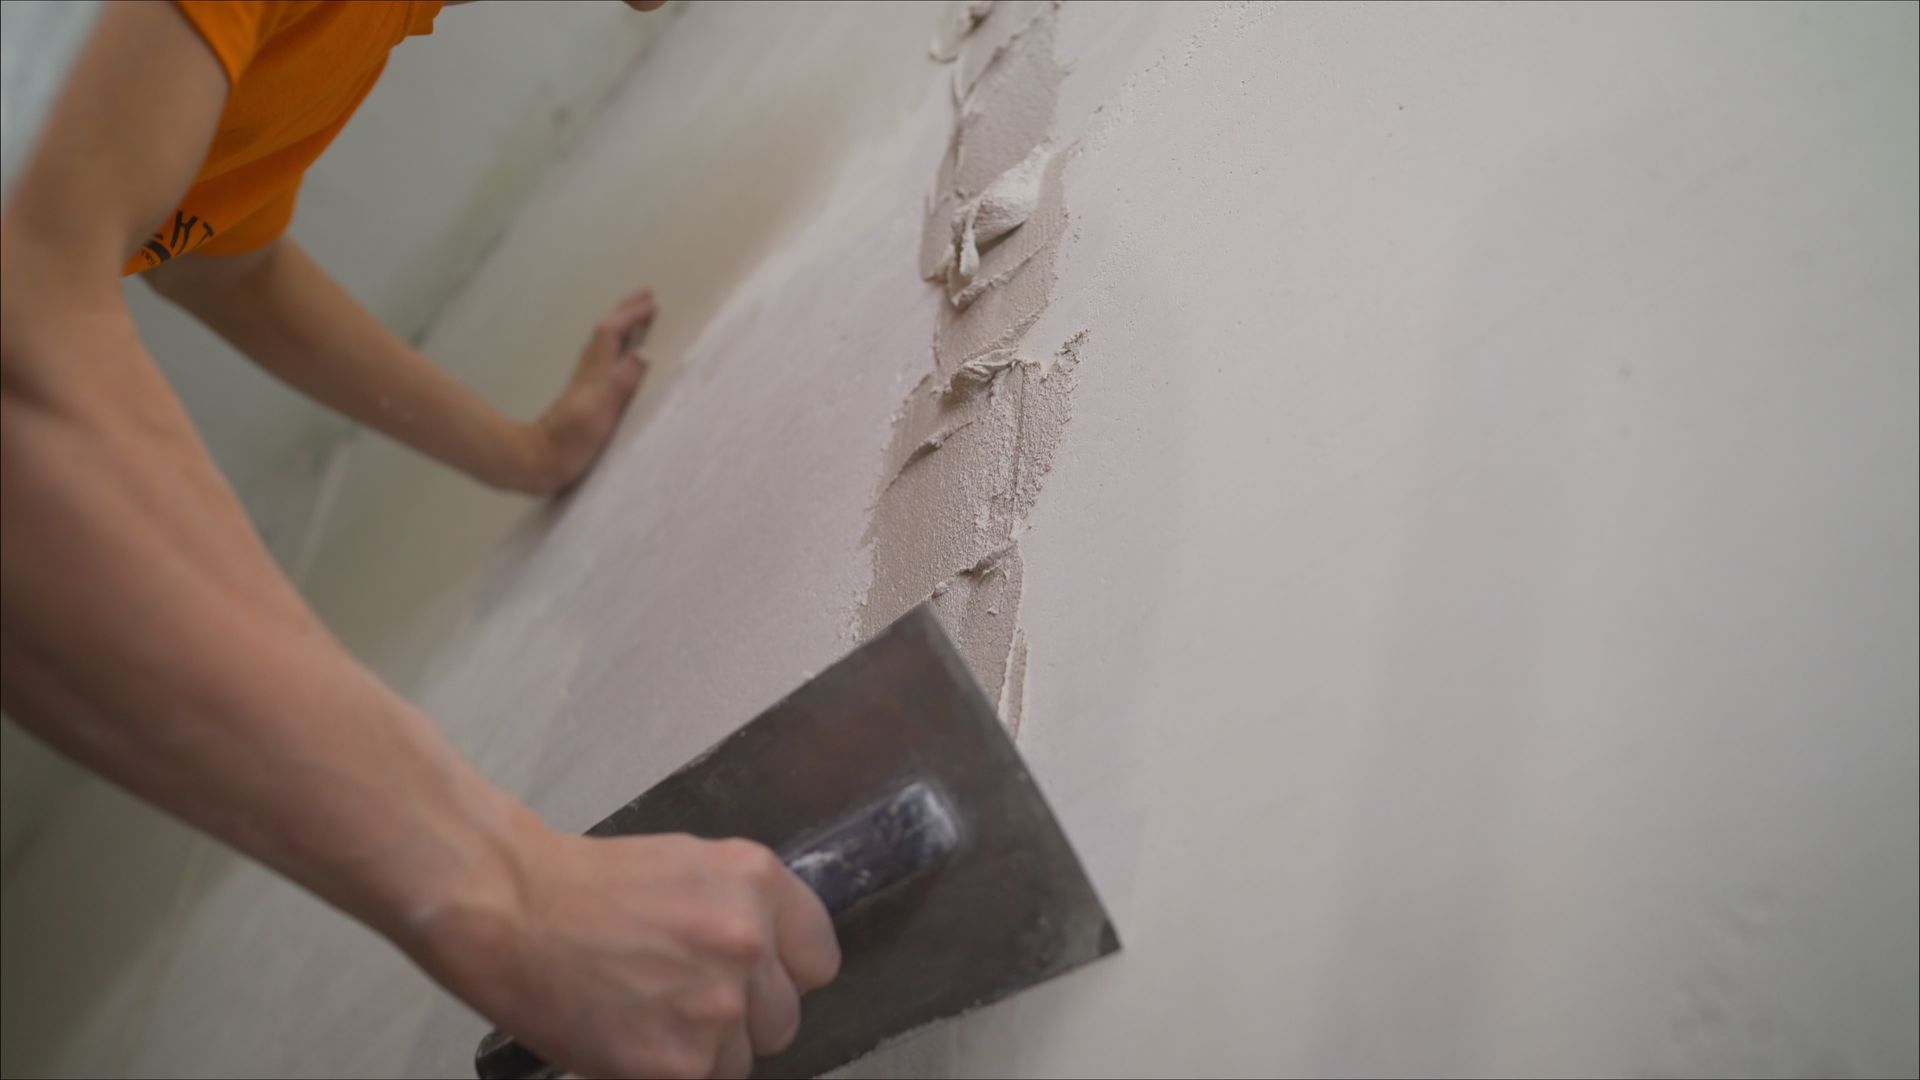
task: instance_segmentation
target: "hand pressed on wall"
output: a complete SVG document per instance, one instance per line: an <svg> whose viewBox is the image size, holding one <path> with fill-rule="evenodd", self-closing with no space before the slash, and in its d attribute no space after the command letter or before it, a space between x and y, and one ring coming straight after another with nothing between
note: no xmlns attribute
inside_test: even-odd
<svg viewBox="0 0 1920 1080"><path fill-rule="evenodd" d="M596 326L566 388L539 418L527 426L529 476L522 489L539 495L563 490L577 482L596 460L614 431L619 418L647 372L648 364L639 351L639 341L657 311L651 288L643 288L620 301Z"/></svg>

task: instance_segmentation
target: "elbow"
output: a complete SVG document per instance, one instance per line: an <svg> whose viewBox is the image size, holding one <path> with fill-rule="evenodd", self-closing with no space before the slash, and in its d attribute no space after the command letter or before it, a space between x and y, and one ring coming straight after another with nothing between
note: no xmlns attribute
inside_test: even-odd
<svg viewBox="0 0 1920 1080"><path fill-rule="evenodd" d="M104 287L39 305L20 305L10 298L0 313L0 391L11 405L51 408L64 412L86 412L87 402L126 384L129 365L137 365L144 359L132 318L114 281Z"/></svg>
<svg viewBox="0 0 1920 1080"><path fill-rule="evenodd" d="M90 352L95 343L122 340L133 325L115 275L55 259L39 260L45 271L40 274L9 274L0 280L0 384L11 398L40 396L52 384L63 381L63 375L88 368L76 358ZM8 264L25 254L16 243L4 245Z"/></svg>

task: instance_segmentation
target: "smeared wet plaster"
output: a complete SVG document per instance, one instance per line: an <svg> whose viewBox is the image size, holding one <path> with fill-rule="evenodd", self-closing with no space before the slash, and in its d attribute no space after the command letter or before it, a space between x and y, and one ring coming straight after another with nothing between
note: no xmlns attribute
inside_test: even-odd
<svg viewBox="0 0 1920 1080"><path fill-rule="evenodd" d="M992 250L995 243L1027 223L1039 207L1044 182L1058 183L1057 171L1047 172L1052 156L1043 144L1034 148L1025 159L993 180L981 193L956 208L951 223L952 239L945 266L949 298L956 307L965 307L990 288L1002 283L1030 257L1037 245L1052 239L1043 229L1028 233L1029 243L1011 246L1009 257L997 259L992 274L981 276L981 248Z"/></svg>
<svg viewBox="0 0 1920 1080"><path fill-rule="evenodd" d="M955 103L965 111L973 102L973 94L986 72L1002 60L1018 40L1037 24L1044 22L1050 31L1058 6L1058 0L1002 0L989 7L986 15L977 21L957 51L953 85ZM1047 109L1050 121L1053 105L1052 96L1057 87L1056 79L1054 85L1048 88ZM986 103L999 107L1021 104L1005 101ZM1049 35L1048 62L1052 61Z"/></svg>
<svg viewBox="0 0 1920 1080"><path fill-rule="evenodd" d="M961 44L992 9L995 0L961 0L947 6L935 35L929 46L929 53L934 59L944 62L952 61L958 57Z"/></svg>
<svg viewBox="0 0 1920 1080"><path fill-rule="evenodd" d="M1063 70L1052 55L1057 3L1000 1L991 5L957 2L949 14L933 54L953 58L957 121L927 204L919 270L948 291L933 341L934 366L902 403L883 467L884 480L868 532L874 576L860 616L861 632L873 633L929 597L967 662L1016 734L1023 709L1028 646L1018 624L1023 577L1020 539L1070 415L1069 403L1085 332L1053 350L1024 340L1053 292L1055 255L1067 221L1060 174L1066 157L1047 143Z"/></svg>

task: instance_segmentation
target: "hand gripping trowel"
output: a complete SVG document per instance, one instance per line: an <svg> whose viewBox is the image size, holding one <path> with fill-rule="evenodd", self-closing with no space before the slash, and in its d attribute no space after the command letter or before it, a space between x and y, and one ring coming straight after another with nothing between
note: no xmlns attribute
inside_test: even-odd
<svg viewBox="0 0 1920 1080"><path fill-rule="evenodd" d="M682 832L707 837L743 836L771 847L819 895L833 916L843 955L837 981L804 997L801 1030L788 1051L756 1062L755 1077L808 1077L844 1064L907 1032L1018 992L1120 948L1117 935L1063 833L988 702L925 604L588 831L590 836ZM481 1041L475 1064L481 1078L550 1077L558 1071L498 1030Z"/></svg>

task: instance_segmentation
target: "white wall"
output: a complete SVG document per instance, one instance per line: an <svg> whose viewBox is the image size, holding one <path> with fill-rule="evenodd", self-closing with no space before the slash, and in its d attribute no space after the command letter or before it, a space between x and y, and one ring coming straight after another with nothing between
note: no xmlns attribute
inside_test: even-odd
<svg viewBox="0 0 1920 1080"><path fill-rule="evenodd" d="M0 5L0 198L4 198L27 161L71 67L88 37L101 9L100 0L71 0L57 3L50 0L8 0Z"/></svg>
<svg viewBox="0 0 1920 1080"><path fill-rule="evenodd" d="M855 1075L1569 1073L1913 1075L1920 947L1917 420L1916 20L1913 6L1067 7L1059 30L1069 232L1036 344L1088 331L1071 420L1023 541L1031 663L1020 743L1119 921L1124 954L879 1056ZM655 372L600 472L549 509L487 495L377 443L359 444L307 581L313 600L351 647L417 695L467 753L560 826L585 827L845 650L870 568L862 546L896 406L926 369L940 296L914 272L921 210L954 117L946 70L924 59L928 9L713 6L690 11L544 184L428 337L503 399L536 402L564 377L564 351L632 275L662 289ZM358 929L266 874L89 787L6 886L6 1071L457 1073L483 1027ZM124 866L71 854L134 837Z"/></svg>

